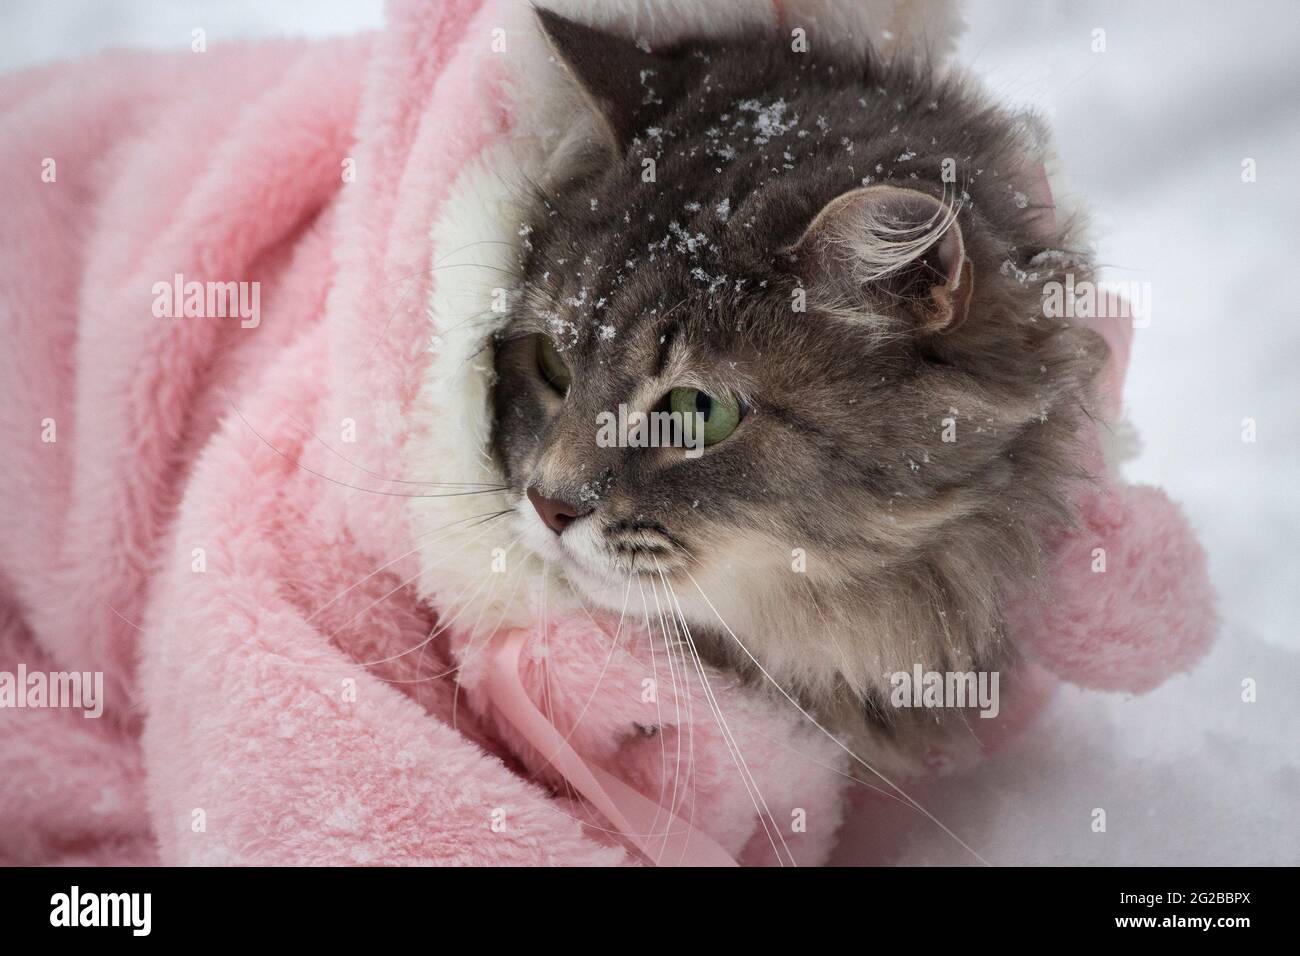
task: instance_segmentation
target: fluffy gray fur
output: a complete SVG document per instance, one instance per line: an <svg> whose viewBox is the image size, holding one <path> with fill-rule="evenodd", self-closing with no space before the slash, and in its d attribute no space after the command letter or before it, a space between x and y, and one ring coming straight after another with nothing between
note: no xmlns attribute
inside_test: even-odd
<svg viewBox="0 0 1300 956"><path fill-rule="evenodd" d="M1005 688L1018 660L1002 621L1003 595L1040 574L1042 533L1069 520L1064 489L1075 474L1073 440L1106 352L1098 335L1043 316L1041 285L1066 271L1090 279L1090 260L1060 232L1045 231L1019 177L1041 161L1032 127L990 104L967 80L937 74L927 63L792 52L788 37L759 35L652 51L543 12L543 25L600 119L601 135L582 143L532 198L510 323L495 343L494 449L509 484L522 497L527 487L576 504L596 554L561 561L576 587L617 610L628 575L663 575L672 583L702 654L757 681L759 666L874 767L903 776L919 766L931 742L970 739L965 713L891 708L887 675L898 670L1000 670ZM623 404L650 410L681 384L740 397L746 412L736 431L692 460L681 449L598 448L595 416ZM881 184L923 193L943 218L889 229L836 214L832 229L808 234L819 213L845 194ZM955 228L974 281L965 322L938 330L922 321L943 278L938 239ZM565 394L538 372L538 337L549 336L573 376ZM806 571L791 570L795 548L806 554ZM943 181L944 160L955 160L956 182Z"/></svg>

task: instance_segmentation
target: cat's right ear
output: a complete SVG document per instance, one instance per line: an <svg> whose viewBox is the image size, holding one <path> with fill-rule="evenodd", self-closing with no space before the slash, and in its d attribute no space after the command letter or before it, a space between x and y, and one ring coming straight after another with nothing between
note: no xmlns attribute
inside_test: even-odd
<svg viewBox="0 0 1300 956"><path fill-rule="evenodd" d="M677 83L671 61L623 38L569 19L546 9L535 8L536 15L554 54L572 76L600 120L610 147L621 154L640 131L651 125L662 112Z"/></svg>
<svg viewBox="0 0 1300 956"><path fill-rule="evenodd" d="M809 281L833 284L840 296L849 298L873 291L884 292L891 301L901 304L915 317L919 331L930 333L949 331L961 324L968 315L974 287L974 268L967 254L957 213L951 206L920 190L880 184L852 190L831 201L819 212L796 244L785 251L795 262L800 275Z"/></svg>

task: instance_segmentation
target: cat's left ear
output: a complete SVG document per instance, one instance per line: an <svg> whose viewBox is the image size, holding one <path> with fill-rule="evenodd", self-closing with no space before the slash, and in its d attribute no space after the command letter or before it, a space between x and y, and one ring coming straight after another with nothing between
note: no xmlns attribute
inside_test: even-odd
<svg viewBox="0 0 1300 956"><path fill-rule="evenodd" d="M548 10L537 8L535 13L556 56L572 75L602 122L610 146L622 154L638 132L653 124L676 88L678 72L668 57L654 54L625 39L567 18Z"/></svg>
<svg viewBox="0 0 1300 956"><path fill-rule="evenodd" d="M822 209L789 252L803 275L811 280L834 282L847 297L880 290L914 314L920 331L930 333L953 330L968 317L975 279L955 210L937 198L917 190L882 184L855 189L836 198Z"/></svg>

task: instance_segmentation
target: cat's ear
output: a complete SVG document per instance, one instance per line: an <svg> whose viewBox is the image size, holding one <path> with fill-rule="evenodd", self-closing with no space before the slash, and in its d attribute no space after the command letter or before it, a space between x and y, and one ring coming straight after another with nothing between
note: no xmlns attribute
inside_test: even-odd
<svg viewBox="0 0 1300 956"><path fill-rule="evenodd" d="M954 208L919 190L881 184L853 190L834 199L819 212L797 243L788 250L803 275L811 280L835 282L847 296L876 290L899 302L915 316L920 330L929 333L953 330L967 318L975 279Z"/></svg>
<svg viewBox="0 0 1300 956"><path fill-rule="evenodd" d="M572 75L599 118L608 136L609 145L621 153L640 130L651 124L662 111L670 87L676 87L675 72L669 58L648 52L630 41L537 7L536 15L556 57Z"/></svg>

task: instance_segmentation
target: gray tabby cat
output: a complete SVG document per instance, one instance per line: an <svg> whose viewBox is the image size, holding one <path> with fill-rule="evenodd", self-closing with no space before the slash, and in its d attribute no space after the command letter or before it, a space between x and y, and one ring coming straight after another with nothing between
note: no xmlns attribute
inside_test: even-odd
<svg viewBox="0 0 1300 956"><path fill-rule="evenodd" d="M891 707L889 674L914 670L1012 673L1018 660L1002 621L1004 594L1039 574L1043 531L1068 520L1063 486L1075 473L1072 442L1107 351L1100 336L1043 316L1041 286L1067 266L1077 279L1090 278L1090 262L1045 228L1020 178L1039 166L1041 149L1025 124L989 104L962 79L940 77L925 64L792 51L788 37L760 35L654 50L541 11L542 26L596 114L600 133L581 142L532 198L512 315L494 343L493 448L526 522L525 541L592 601L619 610L630 575L663 575L672 583L702 655L747 677L779 684L871 766L904 777L919 766L930 744L971 741L964 711ZM603 447L596 441L598 416L620 407L702 413L704 449Z"/></svg>

